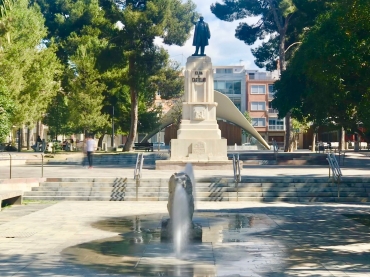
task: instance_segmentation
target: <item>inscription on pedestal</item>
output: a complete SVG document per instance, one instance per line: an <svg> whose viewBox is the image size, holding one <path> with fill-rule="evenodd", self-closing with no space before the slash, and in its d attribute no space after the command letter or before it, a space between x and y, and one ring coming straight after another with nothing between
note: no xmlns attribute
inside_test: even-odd
<svg viewBox="0 0 370 277"><path fill-rule="evenodd" d="M199 141L197 142L192 144L192 154L196 154L200 155L201 154L205 154L206 152L205 146L206 147L204 142Z"/></svg>
<svg viewBox="0 0 370 277"><path fill-rule="evenodd" d="M193 73L192 82L201 83L206 82L206 79L203 74L203 71L194 71Z"/></svg>
<svg viewBox="0 0 370 277"><path fill-rule="evenodd" d="M203 106L197 106L193 108L193 119L196 120L205 120L206 118L206 108Z"/></svg>

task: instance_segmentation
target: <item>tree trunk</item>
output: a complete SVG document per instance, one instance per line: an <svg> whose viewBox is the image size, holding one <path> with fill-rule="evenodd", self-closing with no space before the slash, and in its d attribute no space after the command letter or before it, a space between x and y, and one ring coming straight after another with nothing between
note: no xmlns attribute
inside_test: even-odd
<svg viewBox="0 0 370 277"><path fill-rule="evenodd" d="M22 146L27 145L27 128L26 130L25 125L22 125Z"/></svg>
<svg viewBox="0 0 370 277"><path fill-rule="evenodd" d="M38 120L37 119L36 126L36 139L38 135L39 137L40 135L40 125Z"/></svg>
<svg viewBox="0 0 370 277"><path fill-rule="evenodd" d="M27 150L30 150L30 129L28 125L27 130Z"/></svg>
<svg viewBox="0 0 370 277"><path fill-rule="evenodd" d="M312 146L311 151L314 152L316 151L316 132L313 132L312 139Z"/></svg>
<svg viewBox="0 0 370 277"><path fill-rule="evenodd" d="M285 126L286 130L285 137L285 141L284 152L289 152L289 148L290 134L290 112L288 112L285 117Z"/></svg>
<svg viewBox="0 0 370 277"><path fill-rule="evenodd" d="M135 140L137 132L138 118L138 97L136 89L133 80L131 80L130 85L131 110L130 115L131 113L131 118L130 131L125 144L124 150L127 151L132 151L133 149L133 144ZM129 74L130 78L134 78L135 74L134 62L134 58L131 57L129 60Z"/></svg>
<svg viewBox="0 0 370 277"><path fill-rule="evenodd" d="M346 146L345 148L345 131L343 127L342 126L341 131L340 143L340 147L339 149L341 150L345 150Z"/></svg>
<svg viewBox="0 0 370 277"><path fill-rule="evenodd" d="M99 146L102 150L102 144L105 134L103 134L99 137L98 142L98 148Z"/></svg>

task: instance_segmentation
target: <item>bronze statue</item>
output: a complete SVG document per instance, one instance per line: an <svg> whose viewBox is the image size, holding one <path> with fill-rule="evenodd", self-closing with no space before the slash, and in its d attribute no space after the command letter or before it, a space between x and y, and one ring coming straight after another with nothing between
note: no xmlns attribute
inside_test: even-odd
<svg viewBox="0 0 370 277"><path fill-rule="evenodd" d="M192 21L195 26L195 29L193 41L193 46L197 46L196 47L195 53L191 56L205 56L204 52L205 46L209 45L208 44L208 40L211 36L208 24L205 22L203 16L200 16L200 17L198 22L194 22L194 16L192 20ZM199 47L201 51L200 55L199 53Z"/></svg>

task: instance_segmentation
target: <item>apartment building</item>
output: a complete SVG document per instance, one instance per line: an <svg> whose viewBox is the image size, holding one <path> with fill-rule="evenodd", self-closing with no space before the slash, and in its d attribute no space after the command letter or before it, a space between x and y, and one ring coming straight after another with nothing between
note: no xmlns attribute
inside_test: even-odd
<svg viewBox="0 0 370 277"><path fill-rule="evenodd" d="M214 74L214 89L228 96L238 109L243 113L246 111L246 83L245 81L246 71L243 66L213 66Z"/></svg>
<svg viewBox="0 0 370 277"><path fill-rule="evenodd" d="M257 70L246 70L246 75L247 99L246 103L248 112L252 119L252 125L270 145L274 139L280 146L284 146L285 130L285 123L284 119L278 119L278 110L272 108L271 103L274 96L274 83L278 78L277 72L260 72Z"/></svg>

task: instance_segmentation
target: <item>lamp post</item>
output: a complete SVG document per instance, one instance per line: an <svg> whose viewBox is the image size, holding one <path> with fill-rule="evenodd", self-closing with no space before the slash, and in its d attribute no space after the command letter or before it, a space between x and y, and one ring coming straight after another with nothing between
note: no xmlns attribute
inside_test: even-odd
<svg viewBox="0 0 370 277"><path fill-rule="evenodd" d="M114 147L115 147L114 132L114 106L112 106L112 131L111 142L111 146Z"/></svg>

